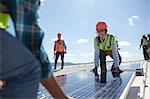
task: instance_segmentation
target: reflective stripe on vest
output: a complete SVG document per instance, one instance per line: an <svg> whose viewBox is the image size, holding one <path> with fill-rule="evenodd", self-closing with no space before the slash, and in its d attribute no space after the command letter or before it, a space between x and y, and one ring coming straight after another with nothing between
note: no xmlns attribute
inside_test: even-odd
<svg viewBox="0 0 150 99"><path fill-rule="evenodd" d="M55 50L57 52L64 52L64 41L62 40L58 40L56 41L55 42L55 47L56 45Z"/></svg>
<svg viewBox="0 0 150 99"><path fill-rule="evenodd" d="M101 42L98 36L95 38L95 43L99 44L98 45L98 48L101 50L105 51L109 51L112 50L112 44L114 43L115 37L112 35L107 34L107 38L105 43L103 44L102 40Z"/></svg>
<svg viewBox="0 0 150 99"><path fill-rule="evenodd" d="M9 21L10 17L10 15L8 13L7 7L3 5L0 3L0 28L2 29L6 29L8 26Z"/></svg>

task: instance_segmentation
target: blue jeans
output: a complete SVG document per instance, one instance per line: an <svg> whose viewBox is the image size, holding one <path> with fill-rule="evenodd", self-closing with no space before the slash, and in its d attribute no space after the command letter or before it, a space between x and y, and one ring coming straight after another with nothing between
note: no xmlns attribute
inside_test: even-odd
<svg viewBox="0 0 150 99"><path fill-rule="evenodd" d="M1 42L0 49L1 56L0 65L0 80L6 81L6 83L3 89L1 90L0 91L0 99L36 99L38 90L40 77L41 73L41 67L38 61L37 60L25 46L16 38L12 37L9 33L4 30L0 30L0 44Z"/></svg>

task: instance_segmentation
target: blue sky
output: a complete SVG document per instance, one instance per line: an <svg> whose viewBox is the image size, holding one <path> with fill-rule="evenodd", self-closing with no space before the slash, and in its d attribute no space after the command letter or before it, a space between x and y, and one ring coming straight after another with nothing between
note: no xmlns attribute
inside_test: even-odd
<svg viewBox="0 0 150 99"><path fill-rule="evenodd" d="M67 53L69 53L65 55L65 61L68 62L78 63L89 62L93 62L93 51L94 53L93 46L93 39L96 35L95 26L98 21L105 21L108 25L108 33L110 33L116 35L119 42L119 46L121 49L120 53L123 59L123 61L144 59L143 58L142 52L142 48L140 51L139 47L140 39L143 34L148 34L150 31L150 13L148 13L150 8L150 1L148 0L41 0L45 2L43 2L39 12L40 20L39 18L40 25L44 31L45 32L45 36L43 42L44 47L46 51L48 54L50 61L53 62L53 50L54 41L58 32L62 33L63 38L66 42L67 48ZM107 60L110 60L109 56Z"/></svg>

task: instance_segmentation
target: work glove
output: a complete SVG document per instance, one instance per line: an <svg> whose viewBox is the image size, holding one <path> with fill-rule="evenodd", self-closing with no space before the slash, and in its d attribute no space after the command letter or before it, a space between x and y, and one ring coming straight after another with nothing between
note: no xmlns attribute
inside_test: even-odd
<svg viewBox="0 0 150 99"><path fill-rule="evenodd" d="M66 54L67 54L67 51L63 52Z"/></svg>

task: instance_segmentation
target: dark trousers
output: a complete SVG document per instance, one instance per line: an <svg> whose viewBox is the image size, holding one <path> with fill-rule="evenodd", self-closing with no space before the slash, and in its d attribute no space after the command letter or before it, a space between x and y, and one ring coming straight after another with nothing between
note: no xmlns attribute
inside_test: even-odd
<svg viewBox="0 0 150 99"><path fill-rule="evenodd" d="M101 49L100 54L100 64L101 70L106 71L107 70L106 67L106 56L108 55L112 58L113 58L112 53L112 51L102 51ZM118 52L119 60L119 66L122 60L120 54ZM112 69L114 67L114 63L113 62Z"/></svg>
<svg viewBox="0 0 150 99"><path fill-rule="evenodd" d="M149 56L147 52L147 48L144 48L143 46L143 51L144 59L147 60L149 59Z"/></svg>
<svg viewBox="0 0 150 99"><path fill-rule="evenodd" d="M61 56L61 69L63 69L64 63L64 52L56 52L55 61L54 69L56 69L56 67L59 56Z"/></svg>
<svg viewBox="0 0 150 99"><path fill-rule="evenodd" d="M107 77L107 71L101 71L100 78L101 76L100 83L106 83Z"/></svg>

